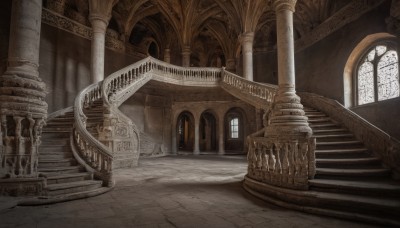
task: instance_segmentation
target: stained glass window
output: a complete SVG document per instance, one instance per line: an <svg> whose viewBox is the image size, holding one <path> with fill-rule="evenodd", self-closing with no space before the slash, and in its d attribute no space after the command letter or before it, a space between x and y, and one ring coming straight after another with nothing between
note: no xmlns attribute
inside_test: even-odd
<svg viewBox="0 0 400 228"><path fill-rule="evenodd" d="M357 96L358 105L361 105L392 98L399 97L400 93L399 86L399 66L398 55L395 48L385 45L378 45L368 51L360 63L357 70Z"/></svg>
<svg viewBox="0 0 400 228"><path fill-rule="evenodd" d="M236 116L235 118L231 119L230 124L230 135L232 139L236 139L239 138L239 120Z"/></svg>

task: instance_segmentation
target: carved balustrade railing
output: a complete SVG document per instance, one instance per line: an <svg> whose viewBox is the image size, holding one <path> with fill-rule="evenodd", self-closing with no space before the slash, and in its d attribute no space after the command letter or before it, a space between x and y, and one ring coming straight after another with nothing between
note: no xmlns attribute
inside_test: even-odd
<svg viewBox="0 0 400 228"><path fill-rule="evenodd" d="M273 102L276 93L277 87L276 85L260 83L247 80L239 76L227 71L223 70L221 83L221 87L222 87L233 95L238 97L248 102L254 106L258 108L262 108L264 109Z"/></svg>
<svg viewBox="0 0 400 228"><path fill-rule="evenodd" d="M305 190L308 189L308 180L314 178L315 172L315 148L316 142L315 138L293 139L282 139L263 137L248 137L248 147L249 147L247 156L248 162L248 172L247 176L258 181L276 186L288 188Z"/></svg>
<svg viewBox="0 0 400 228"><path fill-rule="evenodd" d="M314 94L310 93L298 93L301 98L303 103L309 106L317 109L328 114L332 118L340 122L353 133L358 140L362 141L369 150L381 159L384 165L392 170L396 178L400 178L400 142L395 139L367 121L342 105L338 101Z"/></svg>
<svg viewBox="0 0 400 228"><path fill-rule="evenodd" d="M96 101L101 100L102 82L93 84L81 91L75 100L74 109L75 122L73 130L74 141L78 149L79 155L95 172L94 175L103 180L103 184L106 186L112 186L114 182L112 175L112 166L113 156L109 149L96 139L86 128L86 122L87 118L84 112L84 108L88 108Z"/></svg>

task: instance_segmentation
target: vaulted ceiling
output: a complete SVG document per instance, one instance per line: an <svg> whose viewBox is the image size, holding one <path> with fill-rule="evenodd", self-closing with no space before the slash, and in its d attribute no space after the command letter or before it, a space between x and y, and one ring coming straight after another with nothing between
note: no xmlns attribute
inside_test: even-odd
<svg viewBox="0 0 400 228"><path fill-rule="evenodd" d="M276 43L276 28L275 15L269 0L118 0L112 10L112 17L108 27L119 34L120 39L137 46L148 46L152 43L156 43L159 57L165 48L170 48L173 54L178 55L184 47L190 47L195 65L212 65L213 57L222 56L224 60L237 58L240 53L240 35L247 32L255 32L254 49L273 50ZM350 1L346 0L297 0L296 11L294 15L295 39L299 38L311 31L317 26L326 20ZM88 0L65 0L68 7L73 9L84 17L88 16Z"/></svg>

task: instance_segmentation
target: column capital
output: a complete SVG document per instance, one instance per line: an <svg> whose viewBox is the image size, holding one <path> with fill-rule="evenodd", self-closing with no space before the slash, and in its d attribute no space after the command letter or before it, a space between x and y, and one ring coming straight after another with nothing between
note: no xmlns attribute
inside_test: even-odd
<svg viewBox="0 0 400 228"><path fill-rule="evenodd" d="M272 0L272 3L275 10L277 12L285 10L289 10L293 12L295 12L295 7L297 0Z"/></svg>
<svg viewBox="0 0 400 228"><path fill-rule="evenodd" d="M255 32L244 32L246 33L242 33L240 36L240 41L242 44L247 43L253 43L255 34L253 33Z"/></svg>
<svg viewBox="0 0 400 228"><path fill-rule="evenodd" d="M104 22L108 25L108 23L111 18L111 14L113 6L119 1L117 0L89 0L89 20L93 25L93 21L100 20Z"/></svg>
<svg viewBox="0 0 400 228"><path fill-rule="evenodd" d="M188 45L186 45L182 47L182 53L181 51L182 55L187 55L191 54L191 47Z"/></svg>

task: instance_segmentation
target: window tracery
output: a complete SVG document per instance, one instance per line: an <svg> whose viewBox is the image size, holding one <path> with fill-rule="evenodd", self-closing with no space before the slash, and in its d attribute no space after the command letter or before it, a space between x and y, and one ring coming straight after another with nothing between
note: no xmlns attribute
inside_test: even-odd
<svg viewBox="0 0 400 228"><path fill-rule="evenodd" d="M394 47L386 44L378 44L369 50L362 58L359 65L358 65L356 81L357 87L357 101L358 105L361 105L383 100L399 97L400 93L399 86L399 68L398 53Z"/></svg>

